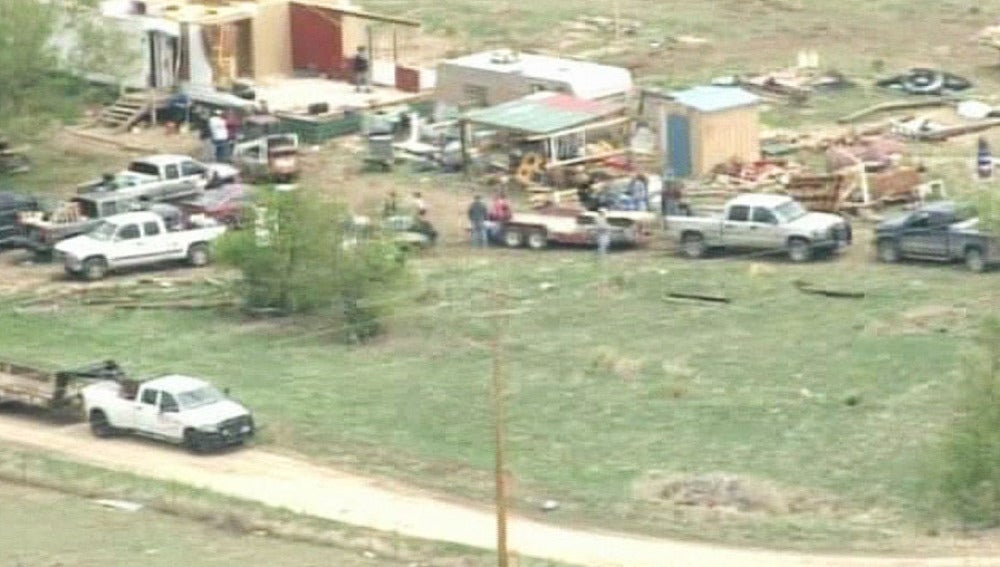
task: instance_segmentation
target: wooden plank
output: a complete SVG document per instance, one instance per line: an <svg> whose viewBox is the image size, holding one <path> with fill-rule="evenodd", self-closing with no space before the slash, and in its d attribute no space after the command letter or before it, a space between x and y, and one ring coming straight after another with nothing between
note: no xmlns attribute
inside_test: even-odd
<svg viewBox="0 0 1000 567"><path fill-rule="evenodd" d="M842 124L854 122L857 119L877 113L891 111L944 106L955 102L955 99L949 98L936 98L938 99L911 101L913 100L899 101L894 101L873 105L860 110L837 119L837 122Z"/></svg>

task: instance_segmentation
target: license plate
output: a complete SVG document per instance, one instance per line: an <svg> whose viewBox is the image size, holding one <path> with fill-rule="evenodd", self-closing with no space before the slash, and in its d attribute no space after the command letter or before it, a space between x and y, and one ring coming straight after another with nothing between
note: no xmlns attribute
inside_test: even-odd
<svg viewBox="0 0 1000 567"><path fill-rule="evenodd" d="M241 433L246 433L250 432L251 429L250 426L246 425L244 426L242 426L240 430Z"/></svg>

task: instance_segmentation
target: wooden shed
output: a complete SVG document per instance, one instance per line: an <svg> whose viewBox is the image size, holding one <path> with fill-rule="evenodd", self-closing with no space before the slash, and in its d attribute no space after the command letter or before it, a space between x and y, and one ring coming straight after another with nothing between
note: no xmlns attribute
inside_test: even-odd
<svg viewBox="0 0 1000 567"><path fill-rule="evenodd" d="M663 164L664 172L676 177L704 176L717 166L733 159L748 162L760 160L759 123L759 97L738 87L701 86L675 93L643 92L640 113L657 135L657 149Z"/></svg>

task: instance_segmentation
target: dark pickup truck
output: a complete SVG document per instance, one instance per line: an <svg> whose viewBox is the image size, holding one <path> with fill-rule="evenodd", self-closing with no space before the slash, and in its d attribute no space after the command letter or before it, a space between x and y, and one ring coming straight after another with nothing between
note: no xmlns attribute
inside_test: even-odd
<svg viewBox="0 0 1000 567"><path fill-rule="evenodd" d="M10 192L0 192L0 250L6 247L16 246L24 232L18 221L21 213L38 209L40 205L36 198Z"/></svg>
<svg viewBox="0 0 1000 567"><path fill-rule="evenodd" d="M880 223L876 229L877 258L884 262L895 262L907 258L948 262L963 262L971 271L980 272L1000 263L1000 237L978 230L979 220L971 210L958 206L952 202L943 201L929 204L912 212Z"/></svg>

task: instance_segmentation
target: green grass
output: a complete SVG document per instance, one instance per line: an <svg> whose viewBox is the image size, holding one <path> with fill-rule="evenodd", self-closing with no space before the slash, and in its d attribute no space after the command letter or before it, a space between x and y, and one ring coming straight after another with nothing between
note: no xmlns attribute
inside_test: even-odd
<svg viewBox="0 0 1000 567"><path fill-rule="evenodd" d="M488 552L443 542L429 542L309 517L224 496L202 489L157 481L53 458L43 453L0 445L0 488L5 504L0 510L0 545L4 551L4 559L19 565L54 564L87 565L144 563L156 566L184 564L199 566L231 565L243 561L258 565L343 565L349 567L372 565L488 565L492 559ZM137 513L107 510L92 500L111 499L137 503L145 507ZM521 563L527 567L557 567L556 563L525 558ZM50 534L59 533L58 542ZM103 544L94 546L95 537Z"/></svg>
<svg viewBox="0 0 1000 567"><path fill-rule="evenodd" d="M202 567L220 567L238 564L271 565L277 567L336 565L351 567L406 564L384 558L366 558L355 552L239 534L219 528L208 528L198 523L144 509L134 513L107 509L79 497L4 483L0 483L4 501L0 516L3 527L0 536L5 565L63 565L86 566L140 564L152 567L183 565Z"/></svg>
<svg viewBox="0 0 1000 567"><path fill-rule="evenodd" d="M140 373L178 371L203 375L229 387L259 415L265 443L302 451L326 461L487 500L492 459L489 352L473 343L489 337L491 321L477 316L495 307L483 290L498 286L524 298L512 302L524 312L511 318L508 339L510 457L518 504L554 496L564 506L554 517L671 535L704 536L734 542L769 542L792 547L888 547L918 519L920 451L948 415L947 402L959 353L968 340L967 329L982 312L995 308L996 275L974 276L955 268L916 265L890 267L834 261L805 266L766 264L778 273L753 276L743 260L692 262L651 255L614 257L605 272L587 253L499 254L482 260L430 261L421 266L421 283L397 307L388 337L378 344L356 349L335 344L324 322L254 323L207 313L133 313L66 308L54 314L17 313L9 306L0 310L4 353L17 359L67 365L114 357ZM739 516L710 519L635 498L632 485L651 471L694 473L721 471L772 480L789 490L804 489L834 500L840 512L773 517ZM967 308L968 321L931 321L927 332L907 333L915 325L900 314L929 305ZM825 285L865 290L869 297L859 301L827 299L797 292L791 284L797 277ZM696 290L729 295L734 303L722 308L665 303L663 292ZM850 395L861 399L856 407L844 403ZM557 288L543 293L540 284L552 282Z"/></svg>

